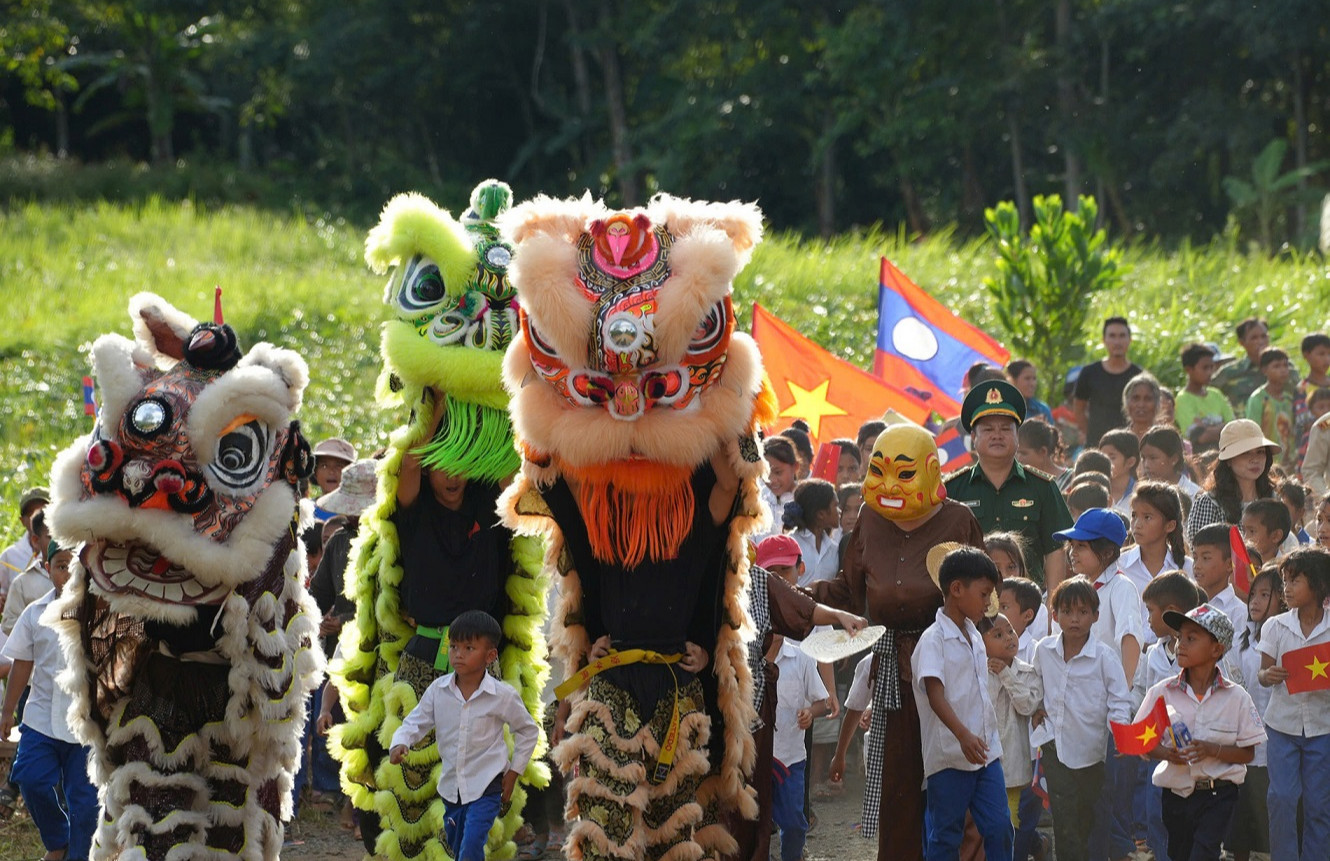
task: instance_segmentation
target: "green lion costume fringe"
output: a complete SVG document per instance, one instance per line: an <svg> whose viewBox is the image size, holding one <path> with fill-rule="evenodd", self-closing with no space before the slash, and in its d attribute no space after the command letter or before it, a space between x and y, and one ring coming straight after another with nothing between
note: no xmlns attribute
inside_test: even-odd
<svg viewBox="0 0 1330 861"><path fill-rule="evenodd" d="M377 501L363 514L346 587L357 608L355 620L342 632L343 663L333 669L348 721L332 730L330 749L342 765L342 782L357 809L376 811L383 822L375 852L393 859L448 859L440 839L444 807L435 790L440 766L437 748L417 746L398 767L384 756L392 736L431 679L398 677L399 660L415 629L406 621L400 602L400 543L394 522L398 478L405 452L417 453L423 464L471 479L495 482L513 474L519 464L500 379L503 353L516 328L516 311L506 273L511 251L491 222L511 204L509 186L490 179L473 191L470 210L459 222L419 194L402 194L390 201L366 242L366 261L377 274L396 266L384 297L398 317L384 324L382 347L385 364L377 394L382 405L411 411L407 423L394 432L381 464ZM501 677L517 689L538 724L542 721L540 694L549 671L542 634L546 581L541 572L543 549L537 539L517 537L510 543L516 570L504 585L510 611L501 621L506 641L499 660ZM539 762L545 748L544 737L515 792L509 813L494 824L487 849L490 858L507 860L516 852L511 837L519 826L526 795L522 783L545 786L549 770ZM446 412L437 434L427 439L433 409L430 387L444 392Z"/></svg>

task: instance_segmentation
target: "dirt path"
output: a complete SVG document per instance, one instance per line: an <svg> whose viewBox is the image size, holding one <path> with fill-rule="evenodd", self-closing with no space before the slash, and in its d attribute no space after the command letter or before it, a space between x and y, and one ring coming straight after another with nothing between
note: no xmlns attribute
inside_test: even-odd
<svg viewBox="0 0 1330 861"><path fill-rule="evenodd" d="M840 798L817 802L814 807L819 822L807 839L806 861L874 861L877 841L867 841L860 837L857 830L862 796L862 779L847 775L845 792ZM361 861L366 856L360 843L351 833L341 828L334 813L307 807L295 824L287 829L288 844L282 852L282 861ZM558 861L564 856L550 853L545 856L550 861Z"/></svg>

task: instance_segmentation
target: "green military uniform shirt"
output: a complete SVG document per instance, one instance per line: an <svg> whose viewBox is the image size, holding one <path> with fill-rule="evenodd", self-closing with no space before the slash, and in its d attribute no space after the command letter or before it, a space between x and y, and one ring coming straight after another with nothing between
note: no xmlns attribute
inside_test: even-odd
<svg viewBox="0 0 1330 861"><path fill-rule="evenodd" d="M1055 532L1069 528L1074 525L1063 498L1054 481L1045 474L1013 462L1012 472L1000 488L995 488L978 463L958 472L945 482L948 497L969 507L985 534L1002 531L1017 533L1023 537L1027 568L1031 578L1042 586L1044 582L1043 570L1044 556L1061 546L1062 542L1052 537Z"/></svg>

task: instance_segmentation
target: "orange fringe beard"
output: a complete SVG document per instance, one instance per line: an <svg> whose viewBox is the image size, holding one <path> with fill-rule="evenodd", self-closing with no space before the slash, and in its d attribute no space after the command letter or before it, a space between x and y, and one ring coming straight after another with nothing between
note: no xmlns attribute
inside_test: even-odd
<svg viewBox="0 0 1330 861"><path fill-rule="evenodd" d="M686 467L639 461L620 461L579 468L561 463L561 471L575 488L578 504L584 519L592 551L598 560L632 570L649 557L653 562L675 559L692 527L696 503L690 482L692 470Z"/></svg>

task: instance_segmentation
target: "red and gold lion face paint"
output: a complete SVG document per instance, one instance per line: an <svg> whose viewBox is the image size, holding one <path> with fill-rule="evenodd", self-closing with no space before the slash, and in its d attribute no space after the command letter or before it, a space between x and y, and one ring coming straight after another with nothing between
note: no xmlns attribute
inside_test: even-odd
<svg viewBox="0 0 1330 861"><path fill-rule="evenodd" d="M886 519L902 521L918 518L941 503L946 498L935 441L930 433L915 425L893 425L883 431L875 442L862 491L864 503Z"/></svg>
<svg viewBox="0 0 1330 861"><path fill-rule="evenodd" d="M734 315L729 295L714 304L700 321L679 363L664 364L657 346L655 320L660 292L671 276L669 256L673 241L666 229L653 226L645 214L618 213L606 219L594 221L577 241L577 287L594 305L595 316L584 364L569 356L561 356L540 333L528 314L521 315L521 327L531 350L533 369L571 404L582 407L603 407L614 419L631 421L658 407L685 409L721 377L734 326Z"/></svg>

